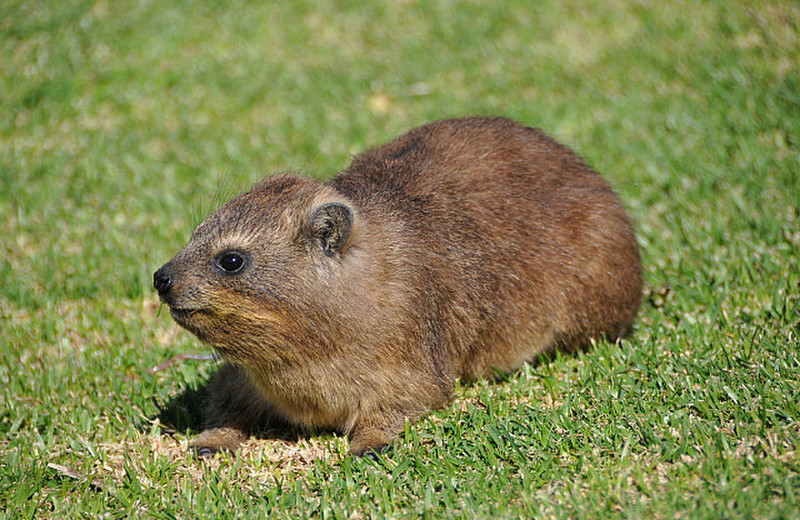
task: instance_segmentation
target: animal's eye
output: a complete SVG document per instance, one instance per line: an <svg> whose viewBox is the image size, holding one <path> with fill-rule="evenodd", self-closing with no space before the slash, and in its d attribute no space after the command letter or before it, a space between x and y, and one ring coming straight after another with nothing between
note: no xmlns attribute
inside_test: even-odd
<svg viewBox="0 0 800 520"><path fill-rule="evenodd" d="M236 273L242 270L246 263L246 258L244 254L236 251L229 251L220 255L217 259L216 263L219 268L227 273Z"/></svg>

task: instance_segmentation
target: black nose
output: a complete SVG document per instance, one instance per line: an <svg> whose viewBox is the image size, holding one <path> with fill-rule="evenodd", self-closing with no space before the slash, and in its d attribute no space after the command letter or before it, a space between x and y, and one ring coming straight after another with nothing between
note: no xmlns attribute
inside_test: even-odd
<svg viewBox="0 0 800 520"><path fill-rule="evenodd" d="M154 287L158 292L162 296L166 295L169 291L173 284L173 280L171 276L166 272L164 268L162 268L155 272L153 278L154 282L153 283Z"/></svg>

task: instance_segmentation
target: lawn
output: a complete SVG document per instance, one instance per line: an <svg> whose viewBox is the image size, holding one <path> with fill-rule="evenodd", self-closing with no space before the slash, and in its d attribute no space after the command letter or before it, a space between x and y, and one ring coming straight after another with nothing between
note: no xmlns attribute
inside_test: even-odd
<svg viewBox="0 0 800 520"><path fill-rule="evenodd" d="M667 1L656 4L615 0L469 2L243 1L7 1L0 4L0 518L230 518L237 517L424 518L800 518L800 7L795 1ZM198 427L197 404L218 361L190 358L211 351L172 322L151 289L152 273L186 243L193 228L218 204L273 172L290 170L328 179L355 154L427 121L469 114L506 115L542 129L573 148L612 183L635 220L645 268L645 298L632 335L619 344L599 343L586 353L539 361L500 381L459 387L452 405L409 427L393 451L378 460L349 458L346 438L290 432L250 439L239 454L200 462L187 449Z"/></svg>

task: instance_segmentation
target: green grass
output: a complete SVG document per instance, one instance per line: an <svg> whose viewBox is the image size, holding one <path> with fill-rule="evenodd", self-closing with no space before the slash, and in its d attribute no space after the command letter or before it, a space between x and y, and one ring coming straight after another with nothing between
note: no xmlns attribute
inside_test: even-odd
<svg viewBox="0 0 800 520"><path fill-rule="evenodd" d="M794 1L671 1L658 4L615 1L402 2L10 1L0 7L0 516L10 518L317 516L331 518L488 517L800 518L800 9ZM326 178L346 165L351 155L432 119L468 114L507 115L543 129L573 147L615 185L636 221L645 266L646 296L635 330L620 346L601 343L585 354L561 357L522 369L503 383L482 382L459 390L453 405L408 428L393 452L377 462L346 457L346 441L329 435L287 440L251 439L240 455L202 463L187 455L195 402L215 363L187 360L155 372L150 369L179 354L209 352L161 312L151 289L151 274L186 242L193 227L220 202L275 170L295 170Z"/></svg>

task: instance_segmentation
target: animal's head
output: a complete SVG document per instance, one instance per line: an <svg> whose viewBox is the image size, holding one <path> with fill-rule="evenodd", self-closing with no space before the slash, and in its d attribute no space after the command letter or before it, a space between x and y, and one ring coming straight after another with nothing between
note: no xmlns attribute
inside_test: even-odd
<svg viewBox="0 0 800 520"><path fill-rule="evenodd" d="M229 201L198 226L187 245L170 261L154 273L154 286L176 322L219 350L226 358L242 360L255 355L260 361L284 355L280 350L303 343L302 334L313 334L317 324L311 322L329 319L314 300L325 297L327 291L336 291L341 279L342 264L357 234L357 218L351 204L333 190L316 181L290 176L275 176Z"/></svg>

